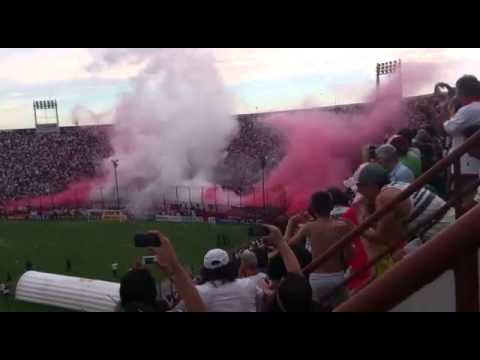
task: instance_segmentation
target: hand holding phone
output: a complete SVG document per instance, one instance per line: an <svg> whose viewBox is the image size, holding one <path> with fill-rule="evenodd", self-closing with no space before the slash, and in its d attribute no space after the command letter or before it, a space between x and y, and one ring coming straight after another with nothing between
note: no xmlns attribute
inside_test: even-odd
<svg viewBox="0 0 480 360"><path fill-rule="evenodd" d="M269 231L268 235L263 237L262 238L263 243L268 246L269 245L271 245L277 248L282 241L284 241L281 231L275 226L271 225L266 225L262 225L267 228Z"/></svg>
<svg viewBox="0 0 480 360"><path fill-rule="evenodd" d="M159 247L161 246L161 242L160 238L158 234L154 232L149 232L147 233L140 233L135 235L134 237L134 241L135 247L141 247L139 248L148 247Z"/></svg>
<svg viewBox="0 0 480 360"><path fill-rule="evenodd" d="M249 237L263 237L268 236L270 232L269 228L261 224L254 224L249 227L248 232Z"/></svg>
<svg viewBox="0 0 480 360"><path fill-rule="evenodd" d="M157 266L164 272L170 275L178 271L181 267L176 255L175 251L169 239L158 231L154 232L160 240L162 245L161 247L150 247L149 252L155 256Z"/></svg>
<svg viewBox="0 0 480 360"><path fill-rule="evenodd" d="M142 259L142 264L145 265L151 265L155 263L156 261L156 257L154 256L143 256Z"/></svg>

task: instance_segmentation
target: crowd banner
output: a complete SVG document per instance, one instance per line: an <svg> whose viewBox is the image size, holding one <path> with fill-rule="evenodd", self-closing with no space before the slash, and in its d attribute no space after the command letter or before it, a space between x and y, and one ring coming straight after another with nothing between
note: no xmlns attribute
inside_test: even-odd
<svg viewBox="0 0 480 360"><path fill-rule="evenodd" d="M216 222L218 224L238 224L241 222L237 219L217 219Z"/></svg>
<svg viewBox="0 0 480 360"><path fill-rule="evenodd" d="M174 223L178 223L182 222L182 217L180 216L174 216L160 215L156 215L155 220L158 222L165 222Z"/></svg>
<svg viewBox="0 0 480 360"><path fill-rule="evenodd" d="M7 217L8 220L24 220L28 219L28 215L24 214L20 214L22 215L12 215Z"/></svg>
<svg viewBox="0 0 480 360"><path fill-rule="evenodd" d="M126 215L122 212L117 210L104 210L102 216L102 220L107 221L126 221L127 219Z"/></svg>
<svg viewBox="0 0 480 360"><path fill-rule="evenodd" d="M176 216L160 215L156 215L154 219L158 222L181 223L203 223L204 219L200 217L194 216Z"/></svg>

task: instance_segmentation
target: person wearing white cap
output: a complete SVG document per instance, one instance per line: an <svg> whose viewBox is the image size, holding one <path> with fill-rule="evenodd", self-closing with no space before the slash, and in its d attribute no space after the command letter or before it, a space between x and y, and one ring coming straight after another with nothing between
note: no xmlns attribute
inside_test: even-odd
<svg viewBox="0 0 480 360"><path fill-rule="evenodd" d="M208 251L204 257L202 272L202 284L196 286L199 293L209 312L257 312L257 299L261 290L257 287L258 278L237 278L237 270L235 266L227 252L221 249L213 249Z"/></svg>

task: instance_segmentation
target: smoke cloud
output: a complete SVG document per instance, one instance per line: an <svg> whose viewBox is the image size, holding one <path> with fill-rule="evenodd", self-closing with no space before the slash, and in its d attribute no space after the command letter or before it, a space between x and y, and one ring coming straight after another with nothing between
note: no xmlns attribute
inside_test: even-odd
<svg viewBox="0 0 480 360"><path fill-rule="evenodd" d="M329 186L340 186L345 179L351 176L353 168L359 165L361 148L364 144L381 144L386 133L407 126L407 119L403 102L399 94L400 82L398 77L393 77L378 91L371 94L365 111L349 114L326 112L294 112L267 117L264 121L281 132L287 140L286 155L281 162L269 175L265 185L269 196L269 203L278 204L287 203L289 213L306 210L311 193L322 190ZM431 64L424 63L420 64L410 63L403 67L403 84L408 84L409 90L414 91L434 79L436 74L436 68ZM250 204L262 205L258 196L248 198ZM257 184L256 189L257 194L261 193L261 184Z"/></svg>
<svg viewBox="0 0 480 360"><path fill-rule="evenodd" d="M196 51L166 49L152 50L143 49L139 52L116 49L113 53L104 51L98 63L90 67L96 69L122 62L145 63L145 67L138 76L132 80L133 91L123 96L114 112L114 126L111 142L115 155L104 162L103 170L109 179L105 184L106 194L114 192L112 160L119 159L118 174L120 196L127 201L129 209L135 213L140 213L148 209L154 201L158 203L162 201L166 193L170 198L176 186L195 186L210 185L214 169L221 158L223 151L237 131L237 123L233 116L234 102L221 80L212 59L207 54Z"/></svg>

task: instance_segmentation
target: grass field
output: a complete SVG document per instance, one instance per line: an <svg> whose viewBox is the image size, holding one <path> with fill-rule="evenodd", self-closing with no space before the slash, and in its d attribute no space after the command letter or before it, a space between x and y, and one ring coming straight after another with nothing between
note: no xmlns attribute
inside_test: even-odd
<svg viewBox="0 0 480 360"><path fill-rule="evenodd" d="M247 228L243 225L182 224L160 223L118 223L74 221L76 222L43 222L23 221L21 222L0 222L0 279L4 282L9 271L15 281L23 274L26 260L31 260L34 270L60 274L66 274L66 260L70 258L72 265L72 275L109 281L120 281L112 276L111 264L116 260L119 264L119 277L130 268L133 263L144 255L148 255L144 249L138 249L133 246L133 235L138 232L154 229L159 229L170 237L181 261L197 272L201 265L203 256L208 249L215 247L218 234L226 234L232 247L247 240ZM16 301L10 297L0 296L0 311L59 311L59 309ZM159 271L153 269L154 276L160 277Z"/></svg>

